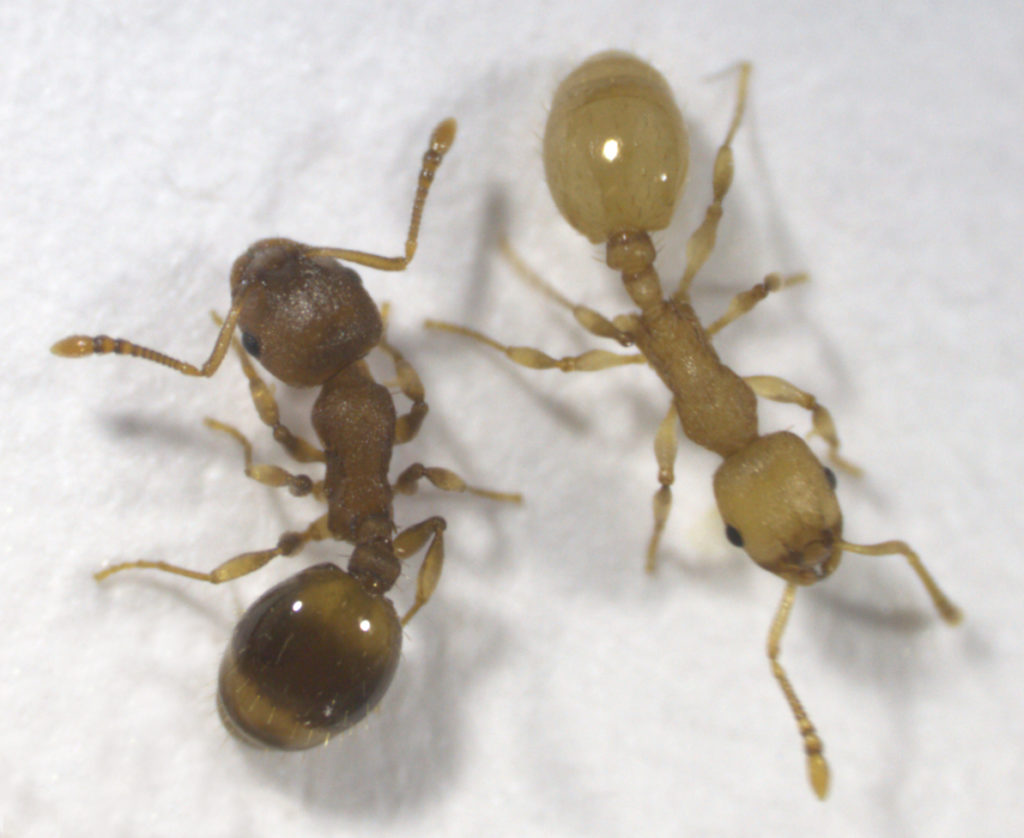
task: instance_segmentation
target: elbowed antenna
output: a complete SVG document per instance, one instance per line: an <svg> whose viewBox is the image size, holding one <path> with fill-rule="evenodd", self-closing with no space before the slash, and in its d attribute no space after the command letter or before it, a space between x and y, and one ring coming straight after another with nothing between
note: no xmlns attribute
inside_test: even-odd
<svg viewBox="0 0 1024 838"><path fill-rule="evenodd" d="M918 554L903 541L893 540L871 545L861 545L839 540L836 546L850 552L873 556L898 554L904 556L925 587L941 618L950 625L957 625L963 620L963 613L947 596L939 587L924 565Z"/></svg>
<svg viewBox="0 0 1024 838"><path fill-rule="evenodd" d="M226 355L234 329L239 317L244 284L236 288L230 309L207 361L200 367L125 339L101 335L97 336L73 335L56 342L51 348L52 353L62 357L75 358L106 354L127 355L167 366L185 375L200 377L210 377L216 372ZM405 247L405 255L401 257L386 257L361 251L326 247L308 248L307 254L321 255L381 270L396 271L404 270L414 257L425 204L436 173L456 137L457 123L454 118L447 118L437 125L431 135L428 150L424 153L412 210Z"/></svg>
<svg viewBox="0 0 1024 838"><path fill-rule="evenodd" d="M401 257L386 257L361 251L327 247L309 249L312 255L322 255L380 270L393 271L403 271L412 260L416 252L419 232L425 203L436 173L456 137L457 123L454 118L449 117L436 126L431 135L428 149L424 154L413 205L405 247L405 255Z"/></svg>
<svg viewBox="0 0 1024 838"><path fill-rule="evenodd" d="M220 366L229 348L232 335L240 314L241 294L236 293L231 307L221 327L209 358L200 367L122 338L114 338L104 335L94 336L72 335L54 343L50 349L53 354L67 358L78 358L94 355L112 354L127 355L167 366L185 375L200 377L211 377Z"/></svg>

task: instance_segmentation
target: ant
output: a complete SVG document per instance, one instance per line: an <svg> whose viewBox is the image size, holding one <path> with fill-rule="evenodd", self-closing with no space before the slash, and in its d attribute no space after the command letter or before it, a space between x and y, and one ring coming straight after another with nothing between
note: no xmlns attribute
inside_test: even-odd
<svg viewBox="0 0 1024 838"><path fill-rule="evenodd" d="M450 470L413 464L391 484L388 475L393 447L414 439L427 412L424 389L412 365L385 339L387 307L379 310L362 285L359 275L340 260L382 270L403 271L414 257L423 209L432 181L456 134L456 121L448 118L435 128L422 162L403 256L394 258L329 247L312 247L282 238L259 240L235 261L230 276L231 304L218 335L209 359L199 367L120 338L71 336L53 345L54 354L72 358L112 353L160 363L188 376L212 377L233 343L248 382L257 413L286 452L299 463L324 463L326 476L320 481L273 465L253 463L251 444L235 427L207 418L206 425L234 437L243 448L246 474L257 482L325 502L328 511L300 532L284 532L274 548L239 554L205 574L160 561L139 560L108 566L94 575L99 580L128 569L155 569L218 585L256 571L278 556L294 556L310 542L333 538L355 545L345 570L331 563L313 565L272 588L247 609L235 629L219 670L218 711L227 729L247 743L294 751L318 745L361 720L383 698L398 665L404 627L435 591L443 565L445 520L436 515L396 533L391 502L395 492L412 494L421 478L446 491L468 491L494 499L519 502L520 496L472 488ZM312 422L322 448L292 433L280 420L275 396L245 355L248 351L274 376L290 386L321 388L312 410ZM412 605L400 620L386 594L399 578L402 560L418 552L429 541ZM398 417L390 389L375 381L364 358L377 346L392 358L399 391L412 402L407 413ZM241 343L233 337L236 326L241 330Z"/></svg>
<svg viewBox="0 0 1024 838"><path fill-rule="evenodd" d="M654 526L646 554L646 571L655 570L658 544L670 510L678 422L687 438L722 457L712 485L728 540L787 583L769 631L767 651L773 674L791 709L803 741L811 789L821 800L827 795L830 776L821 741L779 660L781 641L798 587L813 585L834 573L844 551L868 555L903 555L922 582L942 619L955 625L962 613L940 590L917 555L905 542L896 540L866 545L844 541L834 473L822 465L803 438L788 432L762 434L758 428L756 397L797 405L811 412L813 432L825 440L833 463L853 473L858 470L838 455L839 441L831 415L813 395L778 377L763 375L741 377L720 360L711 342L716 334L756 306L768 294L805 280L807 276L770 274L762 282L734 297L723 316L704 327L689 302L692 281L713 250L724 201L733 177L732 141L743 116L751 71L750 63L740 63L737 99L727 136L717 152L712 176L713 196L704 218L686 244L686 268L677 289L666 297L654 264L656 253L649 232L667 228L682 192L688 165L688 140L681 113L662 74L633 55L615 51L596 54L575 69L556 90L543 138L546 180L555 203L569 224L595 244L604 244L606 265L620 273L625 289L639 310L609 319L587 306L574 304L534 273L505 243L502 248L516 270L540 292L569 310L586 331L639 351L627 354L596 350L557 359L535 348L505 345L473 329L431 320L428 327L467 336L503 353L512 361L526 368L586 372L644 363L660 375L673 400L655 435L654 448L660 486L653 498Z"/></svg>

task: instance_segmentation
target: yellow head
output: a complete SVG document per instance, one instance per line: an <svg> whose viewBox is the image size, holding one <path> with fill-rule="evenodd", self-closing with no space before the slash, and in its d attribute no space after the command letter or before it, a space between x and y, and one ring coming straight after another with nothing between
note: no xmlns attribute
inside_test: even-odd
<svg viewBox="0 0 1024 838"><path fill-rule="evenodd" d="M744 549L757 564L794 584L809 585L825 578L835 570L841 557L842 515L833 489L834 477L821 464L804 440L792 433L780 432L761 437L726 459L714 475L714 490L717 503L731 541Z"/></svg>

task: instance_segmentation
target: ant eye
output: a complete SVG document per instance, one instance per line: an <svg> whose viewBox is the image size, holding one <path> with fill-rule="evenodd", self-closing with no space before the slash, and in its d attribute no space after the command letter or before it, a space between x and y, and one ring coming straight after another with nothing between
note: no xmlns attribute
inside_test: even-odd
<svg viewBox="0 0 1024 838"><path fill-rule="evenodd" d="M250 333L243 331L241 335L241 342L246 351L255 358L259 358L261 349L259 339Z"/></svg>
<svg viewBox="0 0 1024 838"><path fill-rule="evenodd" d="M735 546L742 548L743 546L743 540L742 536L738 530L732 526L727 524L725 531L726 536L729 542Z"/></svg>
<svg viewBox="0 0 1024 838"><path fill-rule="evenodd" d="M824 472L828 483L830 487L834 492L837 486L837 479L835 474L829 467L824 467Z"/></svg>

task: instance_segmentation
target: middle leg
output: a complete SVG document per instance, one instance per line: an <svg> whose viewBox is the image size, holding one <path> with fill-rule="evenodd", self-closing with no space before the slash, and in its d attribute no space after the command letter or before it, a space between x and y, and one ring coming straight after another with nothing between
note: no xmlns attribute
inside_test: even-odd
<svg viewBox="0 0 1024 838"><path fill-rule="evenodd" d="M760 283L734 297L725 313L705 329L706 334L710 337L752 309L770 294L791 286L805 282L809 279L808 273L800 273L784 276L777 273L771 273Z"/></svg>
<svg viewBox="0 0 1024 838"><path fill-rule="evenodd" d="M299 497L311 494L320 501L324 499L324 481L314 481L305 474L294 474L273 464L257 464L253 462L252 446L249 440L235 427L208 417L203 422L208 428L225 433L234 438L242 446L245 464L244 470L246 475L259 483L277 488L286 487L292 495Z"/></svg>
<svg viewBox="0 0 1024 838"><path fill-rule="evenodd" d="M678 441L676 429L677 414L673 403L659 425L655 436L654 449L658 467L658 477L660 485L653 498L654 528L647 548L645 570L651 574L656 570L657 550L671 507L672 501L671 487L674 482L674 461L677 453Z"/></svg>
<svg viewBox="0 0 1024 838"><path fill-rule="evenodd" d="M414 463L400 474L394 485L395 492L406 494L415 494L419 479L426 479L437 488L451 492L465 492L494 500L521 503L522 495L518 493L507 493L470 486L457 474L445 468L424 466L420 463Z"/></svg>
<svg viewBox="0 0 1024 838"><path fill-rule="evenodd" d="M559 369L565 372L592 372L625 365L647 363L642 353L624 354L615 353L604 350L590 350L579 355L555 358L534 347L505 345L473 329L446 322L429 319L424 323L427 328L461 335L482 343L500 352L518 365L533 369Z"/></svg>

